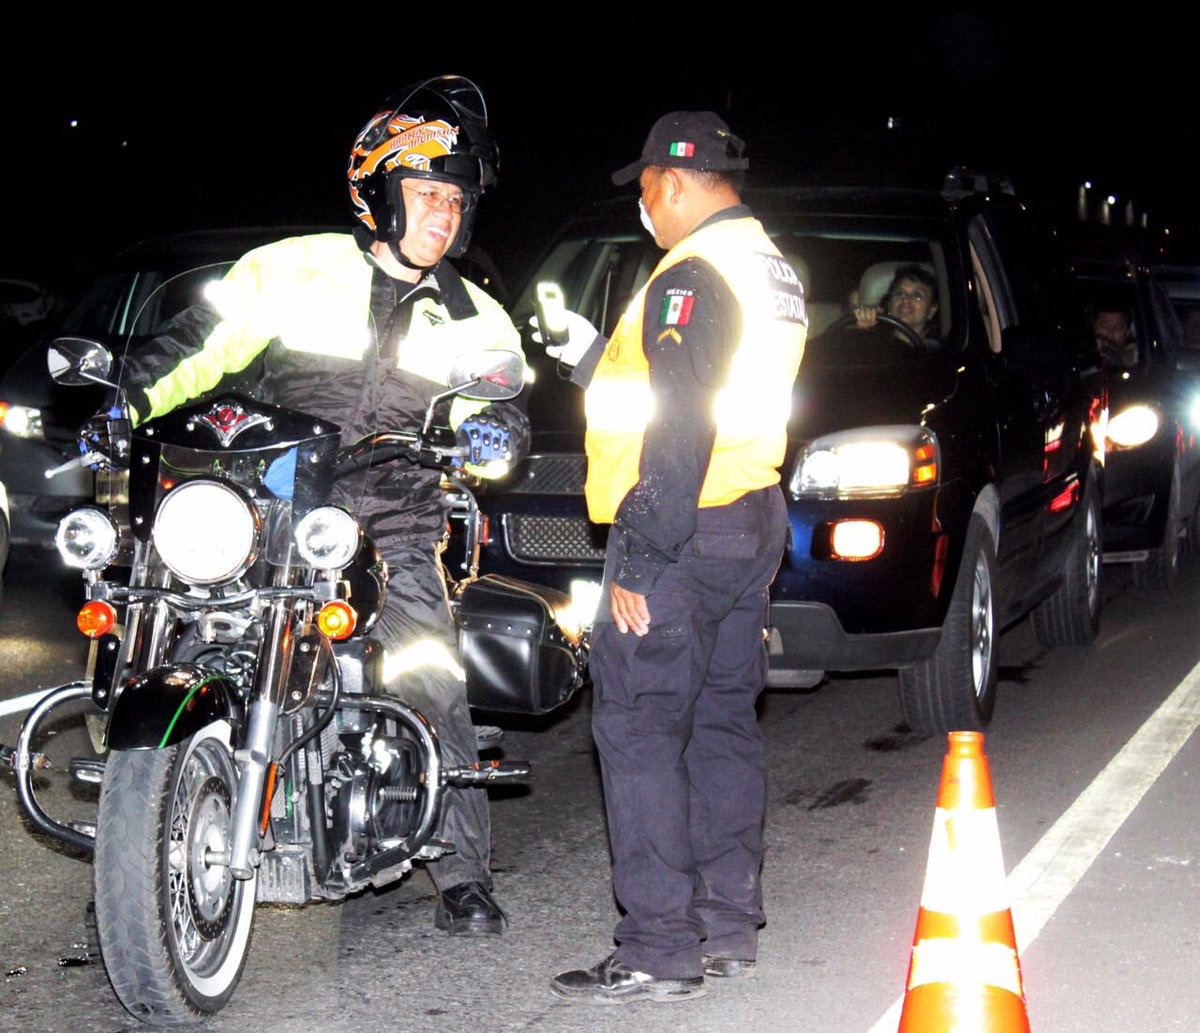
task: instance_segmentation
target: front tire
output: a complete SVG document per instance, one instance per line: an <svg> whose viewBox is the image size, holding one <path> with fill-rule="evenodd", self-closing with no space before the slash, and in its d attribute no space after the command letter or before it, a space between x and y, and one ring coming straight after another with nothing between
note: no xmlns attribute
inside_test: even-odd
<svg viewBox="0 0 1200 1033"><path fill-rule="evenodd" d="M227 866L207 861L210 853L228 853L238 783L225 725L217 723L170 749L113 752L106 765L99 806L94 867L96 922L102 957L115 993L132 1016L153 1025L181 1025L218 1011L230 998L240 978L247 955L255 903L255 880L233 880Z"/></svg>
<svg viewBox="0 0 1200 1033"><path fill-rule="evenodd" d="M900 702L906 720L914 732L924 735L960 730L982 730L990 720L994 707L997 681L995 573L995 548L990 530L980 516L972 516L957 580L938 646L931 657L917 665L899 670Z"/></svg>
<svg viewBox="0 0 1200 1033"><path fill-rule="evenodd" d="M1035 636L1042 645L1050 647L1065 645L1088 645L1098 635L1100 610L1100 578L1102 547L1098 497L1094 479L1090 477L1079 518L1080 524L1078 535L1067 560L1063 583L1054 593L1035 607L1031 614Z"/></svg>

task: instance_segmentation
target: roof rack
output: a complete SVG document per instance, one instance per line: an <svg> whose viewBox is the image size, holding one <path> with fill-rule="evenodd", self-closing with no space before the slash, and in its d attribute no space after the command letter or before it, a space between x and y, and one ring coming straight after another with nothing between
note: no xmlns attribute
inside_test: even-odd
<svg viewBox="0 0 1200 1033"><path fill-rule="evenodd" d="M942 190L943 196L952 199L975 194L1003 194L1015 197L1016 191L1012 181L1009 177L961 166L954 166L946 174Z"/></svg>

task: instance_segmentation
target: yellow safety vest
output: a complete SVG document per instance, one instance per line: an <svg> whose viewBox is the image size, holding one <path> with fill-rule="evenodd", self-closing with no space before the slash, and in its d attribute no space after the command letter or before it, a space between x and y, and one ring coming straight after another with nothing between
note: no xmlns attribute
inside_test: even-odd
<svg viewBox="0 0 1200 1033"><path fill-rule="evenodd" d="M624 497L638 481L643 434L654 407L647 360L642 346L645 298L655 279L677 264L693 257L705 260L724 280L741 307L742 332L732 357L726 381L715 397L716 438L698 502L701 508L725 505L749 492L779 482L779 467L785 455L793 385L803 352L808 327L802 289L795 274L754 217L716 220L683 239L663 257L644 288L633 298L612 335L585 394L588 470L585 491L591 520L611 523Z"/></svg>

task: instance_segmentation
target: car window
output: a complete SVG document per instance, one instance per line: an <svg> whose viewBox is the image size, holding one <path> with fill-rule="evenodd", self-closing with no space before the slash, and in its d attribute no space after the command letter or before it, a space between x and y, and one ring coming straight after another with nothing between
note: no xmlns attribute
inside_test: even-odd
<svg viewBox="0 0 1200 1033"><path fill-rule="evenodd" d="M155 269L115 272L98 277L64 318L61 332L108 339L114 343L131 337L144 338L160 333L171 318L202 299L208 284L223 277L231 266L232 262L220 262L181 271Z"/></svg>
<svg viewBox="0 0 1200 1033"><path fill-rule="evenodd" d="M513 315L519 321L533 312L532 293L537 282L552 281L561 287L566 307L586 317L602 334L610 336L633 295L646 283L662 253L647 236L619 233L582 240L562 241L540 266L537 274L518 302Z"/></svg>
<svg viewBox="0 0 1200 1033"><path fill-rule="evenodd" d="M1001 328L995 300L995 292L990 278L985 269L974 243L969 243L975 300L984 328L984 332L990 352L999 355L1002 345Z"/></svg>
<svg viewBox="0 0 1200 1033"><path fill-rule="evenodd" d="M946 263L947 244L930 226L914 230L848 228L845 224L806 228L785 217L763 219L777 247L795 268L805 289L810 341L826 332L831 325L852 313L853 299L866 292L863 304L886 306L885 294L898 270L917 265L934 279L938 300L927 334L933 341L944 341L953 337L958 293L949 289L952 277ZM646 283L663 253L644 232L620 231L560 241L543 260L513 309L519 324L533 312L532 295L535 283L550 280L560 285L568 308L586 317L602 334L610 335L633 295Z"/></svg>

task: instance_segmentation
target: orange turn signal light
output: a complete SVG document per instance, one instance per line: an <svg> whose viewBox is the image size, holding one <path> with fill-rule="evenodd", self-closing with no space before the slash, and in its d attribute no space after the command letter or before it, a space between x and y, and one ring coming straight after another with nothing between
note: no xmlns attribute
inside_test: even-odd
<svg viewBox="0 0 1200 1033"><path fill-rule="evenodd" d="M324 604L316 616L316 624L322 634L335 641L345 640L353 634L357 623L357 615L353 607L343 600L332 600Z"/></svg>
<svg viewBox="0 0 1200 1033"><path fill-rule="evenodd" d="M77 614L76 622L78 630L88 638L95 639L110 632L116 623L116 612L108 602L94 600L85 604Z"/></svg>

